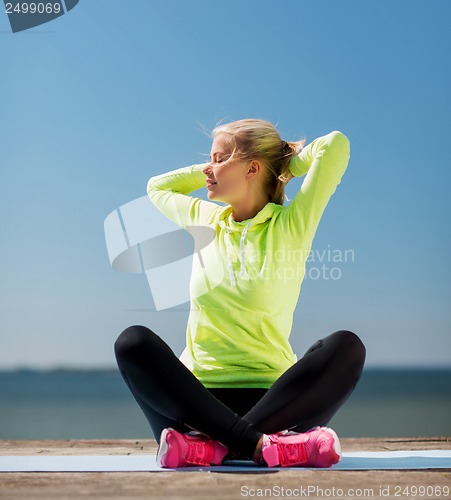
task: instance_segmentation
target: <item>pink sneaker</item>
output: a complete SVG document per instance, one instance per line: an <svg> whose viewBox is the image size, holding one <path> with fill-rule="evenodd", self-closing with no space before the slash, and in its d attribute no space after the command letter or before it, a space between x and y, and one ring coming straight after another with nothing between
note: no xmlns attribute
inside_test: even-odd
<svg viewBox="0 0 451 500"><path fill-rule="evenodd" d="M324 427L316 427L304 433L281 433L263 436L262 456L265 463L270 467L278 466L287 467L303 466L306 467L329 467L337 463L341 458L341 447L336 433L331 429Z"/></svg>
<svg viewBox="0 0 451 500"><path fill-rule="evenodd" d="M157 454L157 463L163 468L173 468L195 466L201 466L220 465L228 452L227 448L218 442L208 437L201 435L182 434L175 430L169 428L162 431L160 442Z"/></svg>

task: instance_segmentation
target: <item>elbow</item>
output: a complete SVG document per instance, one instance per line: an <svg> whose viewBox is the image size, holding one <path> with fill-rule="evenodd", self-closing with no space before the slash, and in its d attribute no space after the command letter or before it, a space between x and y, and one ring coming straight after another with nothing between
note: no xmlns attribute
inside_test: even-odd
<svg viewBox="0 0 451 500"><path fill-rule="evenodd" d="M346 135L345 136L342 132L335 130L337 131L334 131L329 134L330 140L330 145L339 150L343 153L349 155L350 153L350 142Z"/></svg>
<svg viewBox="0 0 451 500"><path fill-rule="evenodd" d="M147 183L147 187L146 191L148 195L149 194L153 191L155 190L154 181L155 181L155 177L151 177L148 181Z"/></svg>
<svg viewBox="0 0 451 500"><path fill-rule="evenodd" d="M332 132L328 135L331 137L331 142L349 147L350 143L350 142L346 135L345 135L341 132L337 130Z"/></svg>

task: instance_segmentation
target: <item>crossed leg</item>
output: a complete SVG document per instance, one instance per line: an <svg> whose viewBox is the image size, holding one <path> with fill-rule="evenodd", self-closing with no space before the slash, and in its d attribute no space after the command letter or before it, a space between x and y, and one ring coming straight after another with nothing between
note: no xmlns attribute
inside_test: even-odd
<svg viewBox="0 0 451 500"><path fill-rule="evenodd" d="M362 371L365 357L365 349L359 338L352 332L344 330L338 331L314 344L301 359L281 376L270 389L261 391L262 398L258 391L244 389L208 390L197 379L180 361L166 343L152 331L143 326L132 326L123 331L115 343L115 351L118 365L123 377L150 424L157 442L164 428L171 427L183 433L195 429L221 442L233 451L241 453L251 458L262 435L289 429L302 432L318 425L325 425L342 405L353 391ZM221 391L233 398L247 391L252 391L255 405L241 417L219 399Z"/></svg>

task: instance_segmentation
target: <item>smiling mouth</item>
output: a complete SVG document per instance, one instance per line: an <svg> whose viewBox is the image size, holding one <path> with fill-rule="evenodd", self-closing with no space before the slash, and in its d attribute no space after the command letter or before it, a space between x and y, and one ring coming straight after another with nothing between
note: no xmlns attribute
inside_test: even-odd
<svg viewBox="0 0 451 500"><path fill-rule="evenodd" d="M218 183L210 180L207 180L206 182L206 186L209 187L213 185L215 185Z"/></svg>

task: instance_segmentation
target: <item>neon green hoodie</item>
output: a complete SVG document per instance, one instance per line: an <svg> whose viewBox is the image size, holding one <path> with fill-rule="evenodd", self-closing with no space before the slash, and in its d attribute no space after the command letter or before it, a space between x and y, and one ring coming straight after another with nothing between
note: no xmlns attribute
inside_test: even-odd
<svg viewBox="0 0 451 500"><path fill-rule="evenodd" d="M190 284L190 311L187 327L187 344L180 359L206 387L268 387L297 360L289 342L294 312L299 296L307 259L317 227L327 204L340 182L349 161L349 140L341 133L336 131L318 138L303 148L299 155L291 160L290 171L295 176L306 176L297 194L288 206L269 203L251 219L240 222L233 220L231 206L225 206L188 195L205 185L204 163L183 168L150 178L147 188L150 199L161 212L196 237L196 227L210 228L213 240L194 254Z"/></svg>

